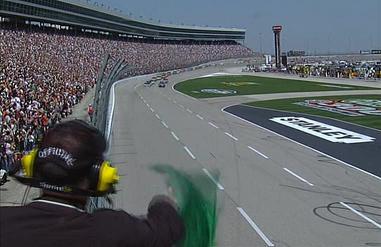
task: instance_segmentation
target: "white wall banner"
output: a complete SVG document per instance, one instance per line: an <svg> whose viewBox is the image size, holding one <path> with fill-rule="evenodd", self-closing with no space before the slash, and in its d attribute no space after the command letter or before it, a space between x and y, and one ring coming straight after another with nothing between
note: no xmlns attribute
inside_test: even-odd
<svg viewBox="0 0 381 247"><path fill-rule="evenodd" d="M324 139L332 142L339 143L346 143L350 144L353 143L357 143L374 142L375 138L364 135L333 126L315 121L307 118L301 117L275 117L270 119L270 120L278 123L304 132Z"/></svg>

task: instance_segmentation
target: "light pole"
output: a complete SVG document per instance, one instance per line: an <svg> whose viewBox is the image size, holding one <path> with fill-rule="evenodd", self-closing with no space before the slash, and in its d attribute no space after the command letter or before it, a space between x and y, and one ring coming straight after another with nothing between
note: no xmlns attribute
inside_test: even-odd
<svg viewBox="0 0 381 247"><path fill-rule="evenodd" d="M259 39L260 53L263 54L262 43L262 33L259 33Z"/></svg>

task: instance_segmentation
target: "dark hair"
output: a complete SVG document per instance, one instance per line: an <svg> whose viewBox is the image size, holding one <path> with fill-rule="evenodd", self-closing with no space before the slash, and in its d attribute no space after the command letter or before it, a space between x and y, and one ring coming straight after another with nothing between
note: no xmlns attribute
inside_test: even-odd
<svg viewBox="0 0 381 247"><path fill-rule="evenodd" d="M92 126L81 120L72 120L59 123L47 131L42 140L39 146L39 153L36 159L36 176L48 182L56 184L62 184L71 185L76 183L89 174L89 167L103 159L103 154L106 148L106 140L100 131ZM56 149L63 150L73 158L72 166L68 166L67 161L56 155L39 155L45 150L49 150Z"/></svg>

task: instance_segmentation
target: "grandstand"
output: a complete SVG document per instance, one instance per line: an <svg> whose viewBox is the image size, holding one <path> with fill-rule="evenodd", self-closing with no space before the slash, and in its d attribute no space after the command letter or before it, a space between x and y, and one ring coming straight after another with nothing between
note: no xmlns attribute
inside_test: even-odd
<svg viewBox="0 0 381 247"><path fill-rule="evenodd" d="M75 1L31 0L26 1L16 0L0 1L0 166L8 170L16 159L22 152L30 150L38 141L47 129L71 114L73 108L95 84L97 74L102 58L108 53L114 61L120 57L135 68L128 74L131 76L188 67L212 61L253 56L252 51L241 44L245 37L245 30L239 29L194 27L157 24L134 20L115 12Z"/></svg>
<svg viewBox="0 0 381 247"><path fill-rule="evenodd" d="M208 41L220 40L243 41L245 38L245 30L241 29L227 28L220 28L198 27L156 24L143 21L134 20L119 13L108 10L76 1L66 0L59 1L55 0L28 0L24 1L14 0L6 0L0 2L0 15L9 22L18 25L34 23L48 27L57 27L74 31L82 31L107 34L107 35L154 39L187 40L210 40Z"/></svg>

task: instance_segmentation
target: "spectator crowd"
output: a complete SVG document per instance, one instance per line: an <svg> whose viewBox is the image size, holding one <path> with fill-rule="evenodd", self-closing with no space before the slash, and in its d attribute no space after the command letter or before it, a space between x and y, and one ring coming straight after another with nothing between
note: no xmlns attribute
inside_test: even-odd
<svg viewBox="0 0 381 247"><path fill-rule="evenodd" d="M302 77L314 76L319 77L325 77L346 78L353 79L355 78L369 80L375 80L381 78L381 65L373 64L347 64L341 63L343 64L301 64L289 66L287 69L288 73L297 74Z"/></svg>
<svg viewBox="0 0 381 247"><path fill-rule="evenodd" d="M71 113L73 108L95 84L96 77L101 60L105 54L110 54L114 58L124 58L129 64L134 66L133 75L144 74L186 67L210 61L251 56L252 52L247 48L234 42L205 42L201 43L196 41L179 42L169 41L155 42L142 39L138 40L119 40L101 39L79 36L73 36L56 33L32 32L17 30L0 29L0 167L9 170L15 160L22 156L23 152L31 150L49 127L59 122Z"/></svg>
<svg viewBox="0 0 381 247"><path fill-rule="evenodd" d="M303 77L311 76L324 77L349 78L370 79L377 79L381 78L381 55L342 55L344 56L316 57L315 56L298 58L293 57L289 59L287 70L289 73L298 74Z"/></svg>

